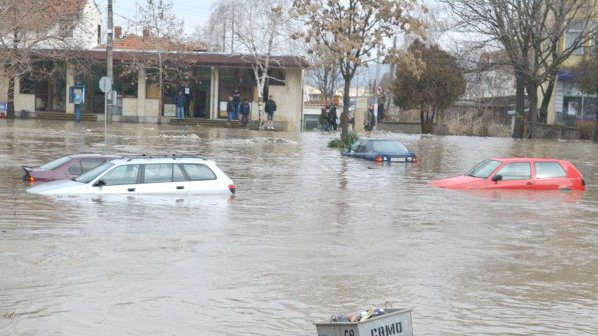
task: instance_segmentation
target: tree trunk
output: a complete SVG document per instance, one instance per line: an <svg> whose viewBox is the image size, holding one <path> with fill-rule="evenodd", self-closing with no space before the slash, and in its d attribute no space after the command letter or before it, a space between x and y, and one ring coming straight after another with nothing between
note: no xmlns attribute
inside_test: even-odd
<svg viewBox="0 0 598 336"><path fill-rule="evenodd" d="M547 116L548 106L550 102L552 94L554 90L555 84L555 80L554 78L549 80L548 84L541 103L540 110L540 117L539 121L542 122L547 123Z"/></svg>
<svg viewBox="0 0 598 336"><path fill-rule="evenodd" d="M164 114L163 112L164 110L163 102L164 98L164 94L163 75L163 66L162 57L161 53L158 53L159 59L159 89L160 93L159 100L159 112L158 121L159 125L161 123L161 119Z"/></svg>
<svg viewBox="0 0 598 336"><path fill-rule="evenodd" d="M528 138L535 138L535 131L537 120L537 90L537 86L533 83L528 83L527 89L530 107L529 105L528 128Z"/></svg>
<svg viewBox="0 0 598 336"><path fill-rule="evenodd" d="M439 135L445 135L446 133L444 129L444 111L438 109L435 114L436 122L436 127L432 130L434 130L434 134ZM433 118L431 119L434 119L434 115Z"/></svg>
<svg viewBox="0 0 598 336"><path fill-rule="evenodd" d="M524 119L525 113L525 85L524 80L522 74L516 71L515 78L516 76L516 100L515 123L512 135L513 138L523 138Z"/></svg>
<svg viewBox="0 0 598 336"><path fill-rule="evenodd" d="M343 109L341 115L341 139L345 139L348 133L348 117L350 101L350 96L351 79L345 79L343 95ZM358 113L355 110L354 113Z"/></svg>
<svg viewBox="0 0 598 336"><path fill-rule="evenodd" d="M9 82L7 96L7 119L14 119L15 117L14 94L15 82L16 78L12 73L9 77Z"/></svg>

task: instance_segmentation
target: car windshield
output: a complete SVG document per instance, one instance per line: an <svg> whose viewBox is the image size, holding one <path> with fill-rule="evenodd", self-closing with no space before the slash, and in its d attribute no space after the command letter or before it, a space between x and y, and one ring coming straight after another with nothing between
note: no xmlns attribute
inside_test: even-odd
<svg viewBox="0 0 598 336"><path fill-rule="evenodd" d="M492 160L485 160L474 167L465 174L469 176L480 178L487 178L501 163L500 161Z"/></svg>
<svg viewBox="0 0 598 336"><path fill-rule="evenodd" d="M107 162L103 164L82 175L75 179L74 180L78 182L84 183L88 183L95 179L98 176L114 165L110 162Z"/></svg>
<svg viewBox="0 0 598 336"><path fill-rule="evenodd" d="M70 156L64 156L66 157L62 157L43 165L38 168L42 169L47 170L52 170L63 165L64 164L68 162L72 159Z"/></svg>
<svg viewBox="0 0 598 336"><path fill-rule="evenodd" d="M404 153L408 152L408 149L399 141L372 141L373 150L376 152L385 153Z"/></svg>

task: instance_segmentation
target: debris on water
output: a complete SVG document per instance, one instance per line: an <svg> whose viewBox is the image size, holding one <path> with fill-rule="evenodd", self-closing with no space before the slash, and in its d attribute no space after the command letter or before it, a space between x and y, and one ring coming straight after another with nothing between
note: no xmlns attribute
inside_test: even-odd
<svg viewBox="0 0 598 336"><path fill-rule="evenodd" d="M174 135L164 134L160 134L159 137L165 139L182 139L195 140L199 140L201 139L197 134L193 133L189 134L183 135Z"/></svg>
<svg viewBox="0 0 598 336"><path fill-rule="evenodd" d="M332 315L330 321L333 322L359 322L364 321L372 317L380 316L386 313L383 308L378 308L370 307L366 309L358 312L353 312L345 314L338 314Z"/></svg>

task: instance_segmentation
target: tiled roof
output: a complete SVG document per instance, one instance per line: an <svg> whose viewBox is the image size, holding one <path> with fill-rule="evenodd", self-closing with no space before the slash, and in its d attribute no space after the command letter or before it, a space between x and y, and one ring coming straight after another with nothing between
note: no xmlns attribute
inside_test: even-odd
<svg viewBox="0 0 598 336"><path fill-rule="evenodd" d="M205 46L197 44L185 44L172 42L167 38L159 38L147 36L140 36L133 34L128 34L121 38L115 38L113 41L113 49L116 50L145 51L159 50L176 51L206 51ZM93 49L106 49L106 45L104 44Z"/></svg>

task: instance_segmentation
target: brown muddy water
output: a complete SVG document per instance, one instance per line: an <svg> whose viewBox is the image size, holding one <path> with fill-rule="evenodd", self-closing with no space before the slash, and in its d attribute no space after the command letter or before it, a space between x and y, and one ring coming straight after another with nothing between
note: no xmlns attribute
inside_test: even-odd
<svg viewBox="0 0 598 336"><path fill-rule="evenodd" d="M199 154L215 159L237 184L237 197L194 197L179 199L159 196L67 197L45 197L26 193L20 165L44 163L67 153L103 151L103 125L23 120L0 122L0 335L317 335L313 323L325 321L334 313L354 311L372 305L411 308L415 335L598 335L598 145L591 142L462 137L441 137L384 133L379 136L401 139L420 156L420 164L384 166L341 156L338 151L325 147L332 135L316 133L288 133L142 124L112 124L109 130L109 151L122 154L161 153ZM492 156L542 156L569 159L585 174L588 190L584 193L558 192L465 192L428 188L429 180L460 174L479 161Z"/></svg>

